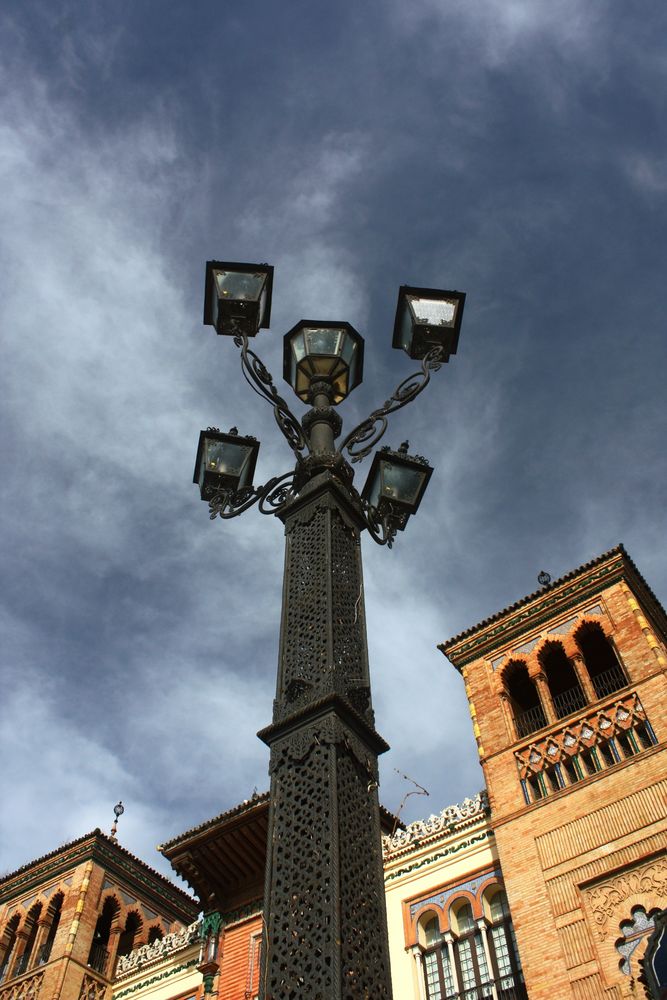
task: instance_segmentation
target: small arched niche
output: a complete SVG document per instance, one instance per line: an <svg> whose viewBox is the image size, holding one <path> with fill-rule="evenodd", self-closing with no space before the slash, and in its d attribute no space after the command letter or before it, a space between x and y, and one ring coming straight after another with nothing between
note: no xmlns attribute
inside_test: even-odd
<svg viewBox="0 0 667 1000"><path fill-rule="evenodd" d="M603 698L626 686L628 682L623 669L612 645L598 622L584 621L574 634L575 641L581 653L585 666L598 699Z"/></svg>
<svg viewBox="0 0 667 1000"><path fill-rule="evenodd" d="M572 663L566 654L562 642L551 640L544 643L538 655L538 660L546 677L556 716L560 719L584 708L587 703Z"/></svg>
<svg viewBox="0 0 667 1000"><path fill-rule="evenodd" d="M522 738L546 726L546 719L535 683L529 675L527 664L521 660L513 659L508 662L503 671L503 684L511 705L517 736Z"/></svg>

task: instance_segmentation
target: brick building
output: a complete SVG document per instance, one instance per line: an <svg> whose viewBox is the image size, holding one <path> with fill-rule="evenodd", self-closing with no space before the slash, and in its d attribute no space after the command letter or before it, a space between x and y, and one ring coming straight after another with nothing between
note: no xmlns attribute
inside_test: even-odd
<svg viewBox="0 0 667 1000"><path fill-rule="evenodd" d="M530 1000L593 1000L643 995L636 982L639 960L654 912L667 906L667 618L659 603L622 547L618 547L439 646L463 676L491 807L491 824L511 910Z"/></svg>
<svg viewBox="0 0 667 1000"><path fill-rule="evenodd" d="M646 995L637 979L639 959L653 925L653 914L667 905L667 698L667 616L624 550L618 547L439 646L463 677L488 792L404 828L383 811L386 902L395 1000L619 1000ZM261 959L262 897L269 794L254 797L173 839L159 849L199 898L193 899L98 830L0 879L0 1000L203 1000L202 971L213 958L215 973L208 983L218 1000L255 1000Z"/></svg>

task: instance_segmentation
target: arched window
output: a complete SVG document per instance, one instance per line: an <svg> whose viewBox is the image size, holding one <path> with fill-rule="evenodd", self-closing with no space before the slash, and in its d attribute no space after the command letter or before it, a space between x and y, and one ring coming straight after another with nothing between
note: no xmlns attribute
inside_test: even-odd
<svg viewBox="0 0 667 1000"><path fill-rule="evenodd" d="M420 938L424 951L424 970L426 982L427 993L429 1000L443 1000L456 994L455 982L452 973L451 962L448 949L440 934L437 917L433 916L420 925Z"/></svg>
<svg viewBox="0 0 667 1000"><path fill-rule="evenodd" d="M643 955L648 939L654 928L654 915L659 912L657 908L647 913L646 908L640 905L632 908L630 918L622 921L618 927L623 937L617 940L615 946L621 958L619 965L621 972L628 976L637 976L640 971L639 958Z"/></svg>
<svg viewBox="0 0 667 1000"><path fill-rule="evenodd" d="M20 918L18 912L10 919L0 942L0 946L2 950L0 953L0 983L6 978L9 972L15 949Z"/></svg>
<svg viewBox="0 0 667 1000"><path fill-rule="evenodd" d="M547 641L537 656L546 676L556 716L560 719L585 707L586 701L575 671L565 652L562 643L555 641Z"/></svg>
<svg viewBox="0 0 667 1000"><path fill-rule="evenodd" d="M485 900L485 920L475 921L471 903L466 899L455 901L450 910L451 937L449 945L440 932L437 917L427 914L419 926L419 942L422 949L427 1000L526 1000L526 993L506 896L502 889L494 887L494 895Z"/></svg>
<svg viewBox="0 0 667 1000"><path fill-rule="evenodd" d="M546 726L546 720L536 687L529 675L527 665L521 660L511 660L505 668L503 677L506 691L511 703L518 738L524 737L533 732Z"/></svg>
<svg viewBox="0 0 667 1000"><path fill-rule="evenodd" d="M584 622L575 633L575 640L581 652L588 673L594 688L597 698L602 698L626 686L628 682L614 650L599 623L595 622Z"/></svg>
<svg viewBox="0 0 667 1000"><path fill-rule="evenodd" d="M128 915L123 932L120 935L117 952L117 957L121 957L127 955L133 950L136 937L142 925L142 920L138 913L133 911Z"/></svg>
<svg viewBox="0 0 667 1000"><path fill-rule="evenodd" d="M488 967L481 931L475 923L471 904L466 902L456 910L454 921L458 934L455 946L455 954L459 975L461 1000L477 1000L481 998L492 997L491 973Z"/></svg>
<svg viewBox="0 0 667 1000"><path fill-rule="evenodd" d="M107 951L112 924L119 911L118 901L110 897L105 900L102 911L98 918L93 936L87 964L91 968L104 976L109 956Z"/></svg>
<svg viewBox="0 0 667 1000"><path fill-rule="evenodd" d="M47 911L48 931L46 938L41 947L37 956L37 964L45 964L49 960L60 921L63 901L63 893L58 893L51 902Z"/></svg>
<svg viewBox="0 0 667 1000"><path fill-rule="evenodd" d="M492 898L489 905L490 935L492 946L492 959L495 965L494 971L497 978L497 989L499 1000L509 999L521 994L516 992L523 987L523 976L518 955L518 950L505 890L498 890Z"/></svg>
<svg viewBox="0 0 667 1000"><path fill-rule="evenodd" d="M21 954L18 959L15 969L15 975L21 975L27 971L31 963L32 954L38 929L38 921L40 917L42 909L42 903L36 903L29 911L26 920L25 928L27 933L27 937Z"/></svg>

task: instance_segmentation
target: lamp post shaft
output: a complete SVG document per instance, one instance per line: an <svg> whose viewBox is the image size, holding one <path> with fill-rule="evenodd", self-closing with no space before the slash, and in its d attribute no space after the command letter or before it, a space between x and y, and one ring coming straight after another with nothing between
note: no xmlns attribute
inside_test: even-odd
<svg viewBox="0 0 667 1000"><path fill-rule="evenodd" d="M324 1000L392 1000L382 866L377 777L377 756L389 747L375 731L370 694L360 544L362 522L347 486L329 470L315 475L279 515L285 524L286 552L278 680L272 724L258 735L271 747L271 800L264 908L265 941L260 993L262 1000L309 998Z"/></svg>

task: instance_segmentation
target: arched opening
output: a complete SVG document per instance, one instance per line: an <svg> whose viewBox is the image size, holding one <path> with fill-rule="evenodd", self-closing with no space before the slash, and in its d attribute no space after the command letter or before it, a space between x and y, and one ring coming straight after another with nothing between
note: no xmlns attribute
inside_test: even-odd
<svg viewBox="0 0 667 1000"><path fill-rule="evenodd" d="M49 923L47 936L40 949L37 958L37 964L44 964L49 960L60 921L64 896L63 893L58 893L50 903L47 913L47 919Z"/></svg>
<svg viewBox="0 0 667 1000"><path fill-rule="evenodd" d="M510 700L516 728L517 736L522 738L533 732L546 726L546 719L535 684L529 675L527 665L521 660L512 660L506 666L503 677L505 688Z"/></svg>
<svg viewBox="0 0 667 1000"><path fill-rule="evenodd" d="M142 925L142 920L138 913L134 911L128 915L124 929L119 938L117 953L118 958L127 955L133 950L136 937Z"/></svg>
<svg viewBox="0 0 667 1000"><path fill-rule="evenodd" d="M602 698L626 686L628 682L620 663L610 642L598 622L584 622L575 633L575 640L581 652L587 672L593 685L597 698Z"/></svg>
<svg viewBox="0 0 667 1000"><path fill-rule="evenodd" d="M0 944L1 949L0 954L0 983L7 977L14 954L17 938L17 933L20 920L19 914L15 914L8 922Z"/></svg>
<svg viewBox="0 0 667 1000"><path fill-rule="evenodd" d="M101 913L98 918L93 936L87 964L91 968L104 976L109 957L108 946L112 924L119 911L119 906L115 898L109 897L105 900Z"/></svg>
<svg viewBox="0 0 667 1000"><path fill-rule="evenodd" d="M502 888L494 887L486 893L485 902L488 907L489 933L494 974L499 997L523 996L523 975L519 958L517 945L506 893Z"/></svg>
<svg viewBox="0 0 667 1000"><path fill-rule="evenodd" d="M455 945L455 952L460 988L464 996L482 996L491 995L491 982L492 976L488 966L481 931L477 926L470 902L466 901L459 905L452 906L452 926L456 928L458 936Z"/></svg>
<svg viewBox="0 0 667 1000"><path fill-rule="evenodd" d="M148 944L150 945L154 943L159 940L163 940L163 932L161 928L157 926L154 926L149 929L148 938Z"/></svg>
<svg viewBox="0 0 667 1000"><path fill-rule="evenodd" d="M440 931L438 917L431 911L425 914L420 918L418 926L418 940L422 948L427 993L429 1000L443 1000L454 993L454 984L448 952Z"/></svg>
<svg viewBox="0 0 667 1000"><path fill-rule="evenodd" d="M586 701L573 666L566 654L561 642L553 641L548 641L543 646L538 655L538 661L542 667L546 676L556 716L560 719L585 707Z"/></svg>
<svg viewBox="0 0 667 1000"><path fill-rule="evenodd" d="M27 937L21 954L18 959L15 969L15 974L20 975L26 972L30 966L32 954L38 929L38 923L42 909L42 903L36 903L29 911L26 920L25 928L27 933Z"/></svg>

